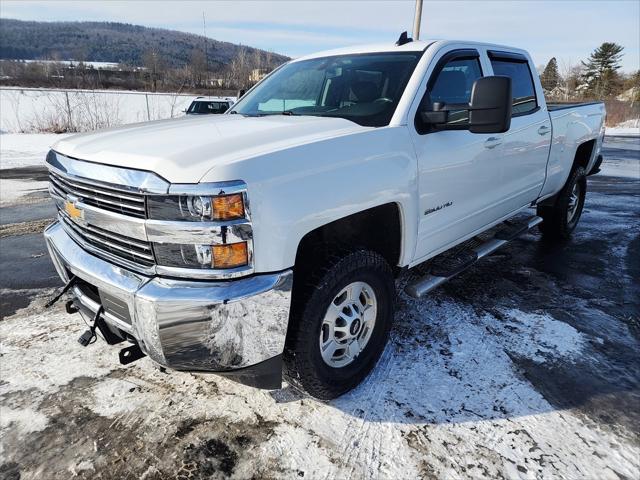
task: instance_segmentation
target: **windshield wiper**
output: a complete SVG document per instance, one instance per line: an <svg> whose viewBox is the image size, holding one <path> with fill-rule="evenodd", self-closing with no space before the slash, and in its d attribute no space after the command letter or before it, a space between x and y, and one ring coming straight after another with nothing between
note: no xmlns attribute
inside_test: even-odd
<svg viewBox="0 0 640 480"><path fill-rule="evenodd" d="M295 113L294 112L290 110L285 110L287 111L284 111L280 114L288 116L293 116L297 114Z"/></svg>

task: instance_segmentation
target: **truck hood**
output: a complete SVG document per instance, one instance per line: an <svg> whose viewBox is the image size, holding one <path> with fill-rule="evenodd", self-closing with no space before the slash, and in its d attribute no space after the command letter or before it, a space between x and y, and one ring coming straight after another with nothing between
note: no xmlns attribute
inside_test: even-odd
<svg viewBox="0 0 640 480"><path fill-rule="evenodd" d="M172 183L196 183L209 171L219 165L244 159L306 143L369 129L340 118L300 116L280 116L248 117L227 114L193 118L187 117L136 124L68 137L56 143L53 147L59 153L75 158L104 164L150 171L154 172Z"/></svg>

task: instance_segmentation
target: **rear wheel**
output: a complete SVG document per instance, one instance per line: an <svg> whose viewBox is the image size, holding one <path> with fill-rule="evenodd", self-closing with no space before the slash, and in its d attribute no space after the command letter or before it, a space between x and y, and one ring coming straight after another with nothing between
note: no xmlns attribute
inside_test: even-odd
<svg viewBox="0 0 640 480"><path fill-rule="evenodd" d="M394 310L395 286L391 269L383 257L372 251L360 250L333 260L330 265L309 281L294 300L293 314L285 352L286 371L288 379L301 387L313 396L322 399L332 399L356 387L371 370L382 353L388 337Z"/></svg>
<svg viewBox="0 0 640 480"><path fill-rule="evenodd" d="M543 234L546 238L559 239L568 239L576 227L581 216L584 205L586 194L587 184L585 172L582 167L577 167L572 171L567 182L557 197L553 205L540 205L537 209L537 214L544 219L540 227Z"/></svg>

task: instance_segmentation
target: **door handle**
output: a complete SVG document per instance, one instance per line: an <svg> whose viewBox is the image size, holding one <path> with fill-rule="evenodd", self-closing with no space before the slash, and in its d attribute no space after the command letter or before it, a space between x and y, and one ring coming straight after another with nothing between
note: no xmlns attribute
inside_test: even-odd
<svg viewBox="0 0 640 480"><path fill-rule="evenodd" d="M540 127L539 128L537 131L539 135L545 135L550 132L550 127L544 125Z"/></svg>
<svg viewBox="0 0 640 480"><path fill-rule="evenodd" d="M485 148L490 149L494 148L501 144L503 140L499 137L489 137L484 143Z"/></svg>

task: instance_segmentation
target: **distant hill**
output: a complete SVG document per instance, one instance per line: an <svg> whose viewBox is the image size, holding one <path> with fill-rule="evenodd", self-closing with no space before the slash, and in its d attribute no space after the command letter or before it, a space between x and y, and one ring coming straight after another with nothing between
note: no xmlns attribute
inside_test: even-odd
<svg viewBox="0 0 640 480"><path fill-rule="evenodd" d="M204 48L204 36L164 29L146 27L122 23L104 22L46 22L24 21L0 18L0 59L40 59L81 60L99 62L115 62L141 66L145 52L156 50L165 63L173 67L178 67L188 64L194 52L202 52ZM240 45L214 40L207 38L207 54L210 66L228 64L240 49ZM272 58L274 64L282 63L289 58L273 53ZM253 55L257 49L246 47L248 55Z"/></svg>

